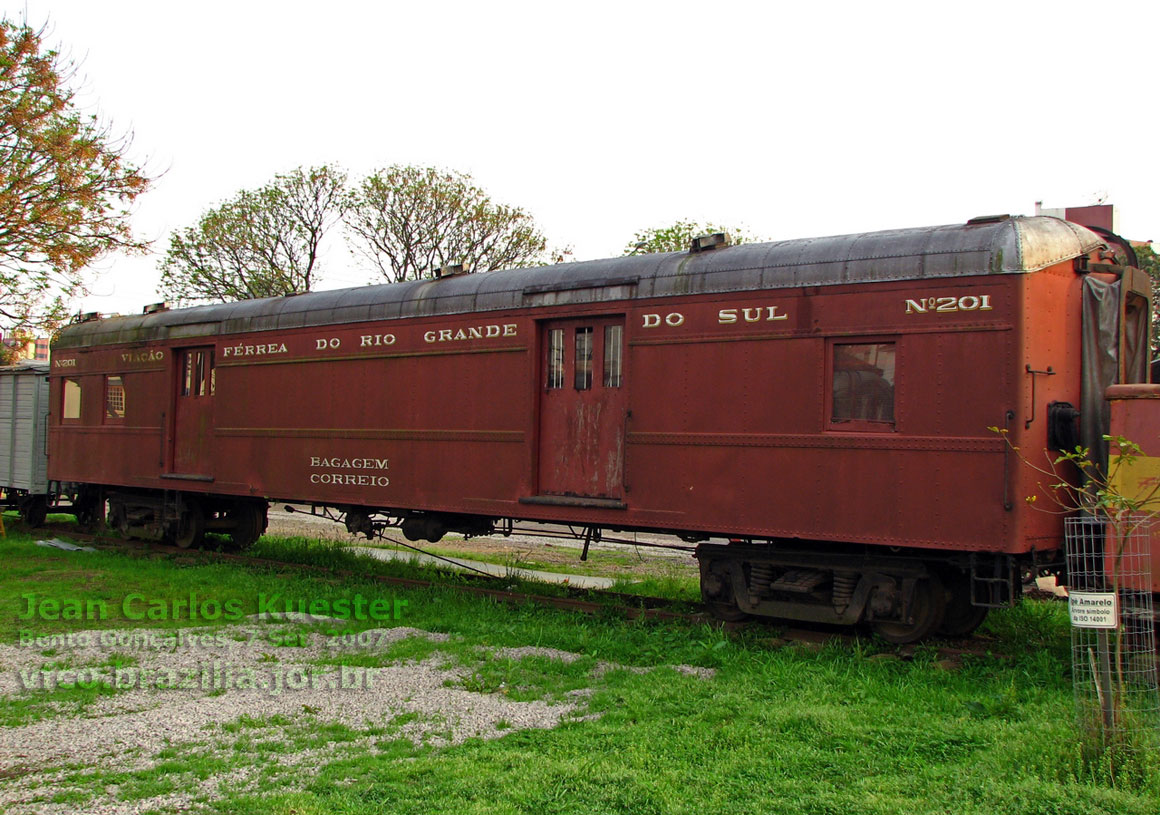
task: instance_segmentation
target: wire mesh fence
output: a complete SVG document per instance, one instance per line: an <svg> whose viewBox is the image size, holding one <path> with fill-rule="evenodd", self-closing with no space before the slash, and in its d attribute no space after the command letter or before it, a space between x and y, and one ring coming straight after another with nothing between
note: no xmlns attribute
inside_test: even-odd
<svg viewBox="0 0 1160 815"><path fill-rule="evenodd" d="M1080 730L1101 748L1153 749L1160 745L1160 676L1157 659L1150 556L1151 521L1148 517L1132 516L1116 521L1091 516L1068 518L1065 523L1074 690Z"/></svg>

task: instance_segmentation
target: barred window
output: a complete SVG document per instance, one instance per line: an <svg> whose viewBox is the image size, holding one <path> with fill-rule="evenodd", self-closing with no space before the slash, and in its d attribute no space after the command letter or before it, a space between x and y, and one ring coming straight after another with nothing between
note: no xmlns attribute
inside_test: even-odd
<svg viewBox="0 0 1160 815"><path fill-rule="evenodd" d="M592 388L593 334L593 329L589 327L576 328L575 339L575 390L587 390Z"/></svg>
<svg viewBox="0 0 1160 815"><path fill-rule="evenodd" d="M565 362L564 329L550 329L548 337L547 389L559 389L564 387L564 370Z"/></svg>
<svg viewBox="0 0 1160 815"><path fill-rule="evenodd" d="M110 420L123 420L125 416L125 392L122 376L107 376L106 381L106 401L105 419Z"/></svg>
<svg viewBox="0 0 1160 815"><path fill-rule="evenodd" d="M603 386L607 388L619 388L622 383L622 345L623 325L606 325L604 332Z"/></svg>

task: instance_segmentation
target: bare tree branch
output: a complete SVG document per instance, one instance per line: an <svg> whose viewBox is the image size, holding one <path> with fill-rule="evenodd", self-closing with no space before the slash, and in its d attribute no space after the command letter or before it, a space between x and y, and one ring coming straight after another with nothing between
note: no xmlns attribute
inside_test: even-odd
<svg viewBox="0 0 1160 815"><path fill-rule="evenodd" d="M531 216L521 209L497 204L465 174L410 166L391 166L368 177L350 194L346 223L353 250L371 264L372 268L389 281L417 280L426 270L452 263L469 263L475 272L530 265L541 261L547 243Z"/></svg>
<svg viewBox="0 0 1160 815"><path fill-rule="evenodd" d="M341 218L345 201L345 173L338 168L325 165L276 176L271 183L259 189L239 192L235 197L205 213L196 225L174 233L161 268L161 291L165 297L182 303L251 299L310 291L318 280L320 246L329 229Z"/></svg>

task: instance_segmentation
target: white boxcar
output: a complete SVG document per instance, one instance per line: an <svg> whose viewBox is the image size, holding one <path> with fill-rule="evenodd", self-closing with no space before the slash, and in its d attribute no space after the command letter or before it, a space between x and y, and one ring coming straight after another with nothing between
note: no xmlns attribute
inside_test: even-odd
<svg viewBox="0 0 1160 815"><path fill-rule="evenodd" d="M25 521L34 527L43 523L49 500L49 487L47 475L47 419L49 408L48 364L41 362L25 362L17 365L0 367L0 490L3 494L3 505L18 507Z"/></svg>

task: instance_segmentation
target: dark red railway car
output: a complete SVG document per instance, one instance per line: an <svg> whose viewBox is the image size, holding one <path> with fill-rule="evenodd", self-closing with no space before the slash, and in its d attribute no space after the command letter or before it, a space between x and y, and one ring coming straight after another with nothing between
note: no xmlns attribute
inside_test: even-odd
<svg viewBox="0 0 1160 815"><path fill-rule="evenodd" d="M1062 539L1060 519L1025 506L1037 480L990 427L1004 428L1023 451L1100 440L1107 412L1102 389L1113 382L1146 381L1148 291L1119 240L1058 219L1003 217L957 225L741 246L695 244L691 251L432 279L89 321L65 328L53 348L50 475L57 481L83 485L80 504L91 515L108 502L111 524L193 545L206 529L227 532L243 545L261 533L267 499L315 502L340 509L354 531L388 520L414 539L438 539L446 530L483 534L505 519L556 521L597 529L661 530L690 540L729 539L698 547L704 597L720 611L847 623L867 620L896 641L973 628L989 607L1016 599L1022 571L1055 567Z"/></svg>

